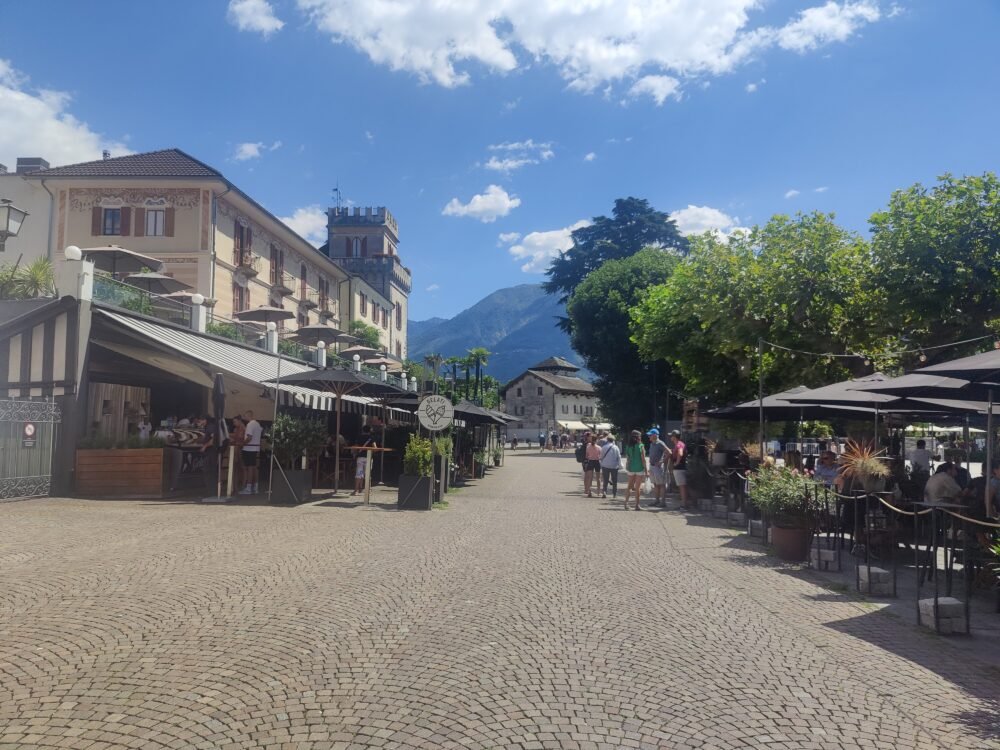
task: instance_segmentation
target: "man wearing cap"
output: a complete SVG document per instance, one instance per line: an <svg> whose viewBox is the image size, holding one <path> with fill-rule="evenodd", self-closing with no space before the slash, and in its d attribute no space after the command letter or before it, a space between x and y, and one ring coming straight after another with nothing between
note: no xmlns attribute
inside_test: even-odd
<svg viewBox="0 0 1000 750"><path fill-rule="evenodd" d="M664 507L665 493L665 468L664 461L667 451L666 444L659 440L659 430L654 427L648 431L649 445L647 453L650 467L650 475L654 488L654 501L650 507Z"/></svg>
<svg viewBox="0 0 1000 750"><path fill-rule="evenodd" d="M677 485L681 501L684 508L689 508L686 475L686 445L681 439L681 435L678 430L674 430L670 433L671 449L671 456L674 480Z"/></svg>

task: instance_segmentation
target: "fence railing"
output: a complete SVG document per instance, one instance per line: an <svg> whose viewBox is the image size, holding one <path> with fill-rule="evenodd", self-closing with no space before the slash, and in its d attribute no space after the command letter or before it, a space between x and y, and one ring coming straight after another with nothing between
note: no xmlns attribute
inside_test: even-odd
<svg viewBox="0 0 1000 750"><path fill-rule="evenodd" d="M115 279L102 273L94 273L93 297L94 301L113 306L182 326L191 327L192 311L191 306L178 300L151 293L143 289Z"/></svg>
<svg viewBox="0 0 1000 750"><path fill-rule="evenodd" d="M206 333L262 349L266 349L265 332L263 328L214 315L209 316L206 325Z"/></svg>

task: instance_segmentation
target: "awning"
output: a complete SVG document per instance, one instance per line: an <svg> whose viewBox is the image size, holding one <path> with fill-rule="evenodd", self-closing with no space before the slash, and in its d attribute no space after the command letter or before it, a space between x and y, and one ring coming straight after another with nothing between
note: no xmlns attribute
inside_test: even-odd
<svg viewBox="0 0 1000 750"><path fill-rule="evenodd" d="M99 308L98 313L103 317L124 328L133 335L137 334L142 343L155 347L159 351L165 350L208 367L210 372L224 371L229 376L254 383L272 391L275 385L263 383L278 377L278 357L271 353L221 341L212 337ZM281 384L282 404L331 411L336 400L330 394L307 388ZM98 341L101 345L161 369L169 368L169 362L141 347ZM284 375L316 369L282 357L280 373ZM367 398L344 396L345 411L361 411L373 401ZM176 372L184 378L198 381L182 372Z"/></svg>
<svg viewBox="0 0 1000 750"><path fill-rule="evenodd" d="M556 420L559 427L563 429L576 431L599 430L607 430L611 429L611 423L585 423L581 421L571 420Z"/></svg>

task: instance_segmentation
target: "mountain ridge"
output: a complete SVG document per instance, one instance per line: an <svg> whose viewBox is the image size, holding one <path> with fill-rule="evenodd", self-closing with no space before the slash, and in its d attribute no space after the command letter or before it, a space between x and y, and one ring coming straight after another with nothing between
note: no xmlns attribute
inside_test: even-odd
<svg viewBox="0 0 1000 750"><path fill-rule="evenodd" d="M561 356L582 367L582 360L571 348L568 335L557 326L558 318L565 316L565 309L555 296L546 294L540 284L522 284L497 290L450 319L434 318L423 321L409 321L408 345L409 359L419 361L428 354L437 353L445 357L466 355L469 349L480 346L492 351L486 372L505 383L533 365L551 356Z"/></svg>

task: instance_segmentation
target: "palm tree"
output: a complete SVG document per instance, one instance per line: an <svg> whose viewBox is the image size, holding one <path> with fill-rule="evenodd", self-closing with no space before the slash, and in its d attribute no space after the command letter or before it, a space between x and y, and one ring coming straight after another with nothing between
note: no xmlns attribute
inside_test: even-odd
<svg viewBox="0 0 1000 750"><path fill-rule="evenodd" d="M439 353L432 353L424 356L424 363L427 369L431 374L434 386L434 393L437 393L438 389L438 383L440 367L444 359Z"/></svg>
<svg viewBox="0 0 1000 750"><path fill-rule="evenodd" d="M455 356L451 356L444 360L444 364L450 366L452 369L451 392L450 396L453 401L457 400L455 396L457 388L457 373L459 365L463 363L463 358Z"/></svg>
<svg viewBox="0 0 1000 750"><path fill-rule="evenodd" d="M474 367L476 372L475 391L475 399L477 403L481 402L482 393L481 389L483 370L488 363L489 357L492 353L482 347L478 347L468 350L469 358Z"/></svg>

